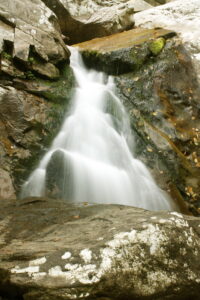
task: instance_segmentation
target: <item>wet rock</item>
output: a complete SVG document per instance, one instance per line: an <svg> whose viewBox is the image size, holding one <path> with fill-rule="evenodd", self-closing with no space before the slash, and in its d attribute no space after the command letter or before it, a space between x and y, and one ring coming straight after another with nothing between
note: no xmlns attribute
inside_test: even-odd
<svg viewBox="0 0 200 300"><path fill-rule="evenodd" d="M172 197L178 200L182 197L191 211L196 214L200 214L199 183L200 174L198 154L199 152L199 130L200 126L198 118L199 113L198 100L200 93L198 86L197 79L189 56L178 40L167 44L158 59L148 60L141 67L137 72L127 74L117 78L118 85L122 97L127 106L131 117L131 122L134 130L139 136L138 142L142 138L138 145L138 155L152 170L158 182L166 182L163 187L166 190L171 193ZM178 194L173 192L178 188Z"/></svg>
<svg viewBox="0 0 200 300"><path fill-rule="evenodd" d="M12 87L8 87L4 88L0 87L0 137L2 150L2 154L0 162L0 166L6 167L14 180L16 189L17 191L23 181L34 167L37 162L39 155L43 152L58 130L62 121L63 115L65 111L65 106L63 103L59 104L49 103L37 96L28 93L24 91L19 91Z"/></svg>
<svg viewBox="0 0 200 300"><path fill-rule="evenodd" d="M186 299L198 299L200 287L199 275L200 269L199 261L200 249L200 234L199 219L172 212L161 212L157 213L135 208L116 205L108 205L66 204L58 200L39 198L30 198L17 203L1 201L0 206L1 215L5 217L1 218L0 255L0 296L9 299L24 299L28 300L57 299L123 299L167 299L171 300Z"/></svg>
<svg viewBox="0 0 200 300"><path fill-rule="evenodd" d="M196 214L200 214L199 183L200 175L198 153L200 124L198 119L199 111L198 100L200 93L190 54L182 44L181 40L172 36L172 32L161 30L145 30L138 29L130 31L132 39L128 39L130 33L120 33L114 36L98 39L88 42L78 44L88 65L105 71L110 74L120 74L116 78L119 94L122 100L126 106L131 118L131 123L136 136L136 142L135 153L150 169L160 186L171 194L172 198L177 201L184 212L189 210ZM153 50L151 45L155 45L157 41L162 41L161 47L157 53L157 47ZM160 33L165 34L165 41Z"/></svg>
<svg viewBox="0 0 200 300"><path fill-rule="evenodd" d="M45 195L52 198L65 199L69 201L72 200L73 181L72 179L73 177L71 163L70 159L67 155L67 154L60 150L56 150L52 155L49 162L47 166L46 175L46 188Z"/></svg>
<svg viewBox="0 0 200 300"><path fill-rule="evenodd" d="M117 75L122 73L126 73L137 69L146 62L151 55L151 44L154 43L162 37L164 42L164 38L169 38L175 34L174 32L162 29L152 30L138 29L134 29L121 33L117 34L107 37L93 40L73 45L79 48L83 55L84 60L88 67L93 67L109 74Z"/></svg>

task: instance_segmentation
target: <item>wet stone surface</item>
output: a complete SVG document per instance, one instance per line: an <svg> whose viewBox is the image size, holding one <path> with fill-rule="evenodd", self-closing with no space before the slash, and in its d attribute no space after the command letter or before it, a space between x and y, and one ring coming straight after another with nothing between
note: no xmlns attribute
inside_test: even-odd
<svg viewBox="0 0 200 300"><path fill-rule="evenodd" d="M81 50L87 65L114 75L120 97L129 112L132 126L135 136L136 145L134 150L137 156L148 166L157 182L162 188L170 194L183 212L188 213L189 209L194 215L200 215L199 184L200 173L199 164L199 108L198 101L200 94L196 73L193 66L190 54L179 38L173 36L173 32L161 30L135 29L131 31L115 35L108 38L97 39L92 42L86 42L77 45Z"/></svg>

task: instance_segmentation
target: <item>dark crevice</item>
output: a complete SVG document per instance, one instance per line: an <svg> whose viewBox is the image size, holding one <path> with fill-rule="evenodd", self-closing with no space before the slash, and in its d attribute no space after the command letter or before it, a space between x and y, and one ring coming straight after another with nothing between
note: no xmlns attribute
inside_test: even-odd
<svg viewBox="0 0 200 300"><path fill-rule="evenodd" d="M25 134L29 132L34 129L32 126L27 128L22 132Z"/></svg>
<svg viewBox="0 0 200 300"><path fill-rule="evenodd" d="M14 45L12 41L6 40L4 38L3 51L11 56L13 56Z"/></svg>
<svg viewBox="0 0 200 300"><path fill-rule="evenodd" d="M35 47L34 45L30 45L29 50L29 63L31 58L32 58L36 61L40 63L45 63L48 61L46 60L40 55L39 54L35 48Z"/></svg>
<svg viewBox="0 0 200 300"><path fill-rule="evenodd" d="M16 27L16 24L15 23L10 21L10 20L5 17L1 15L0 16L0 20L6 24L14 28Z"/></svg>
<svg viewBox="0 0 200 300"><path fill-rule="evenodd" d="M12 143L16 146L16 147L25 149L26 151L26 148L20 143L15 140L12 136L8 136L8 138L11 142Z"/></svg>

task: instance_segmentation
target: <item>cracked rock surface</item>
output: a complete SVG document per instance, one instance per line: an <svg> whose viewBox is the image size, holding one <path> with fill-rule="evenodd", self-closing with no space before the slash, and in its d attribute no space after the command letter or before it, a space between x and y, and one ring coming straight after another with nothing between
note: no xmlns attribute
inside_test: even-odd
<svg viewBox="0 0 200 300"><path fill-rule="evenodd" d="M91 205L87 203L74 205L56 200L37 198L31 198L20 202L1 202L0 211L5 216L0 221L1 234L0 239L0 296L10 299L24 299L28 300L59 299L148 299L199 299L200 283L200 230L199 219L182 215L174 212L151 212L135 208L116 205Z"/></svg>
<svg viewBox="0 0 200 300"><path fill-rule="evenodd" d="M25 62L28 60L30 50L30 46L32 46L40 57L46 61L50 61L54 63L67 58L69 55L68 51L65 46L57 29L58 29L57 20L53 12L46 7L42 1L36 0L34 2L18 0L14 1L10 0L2 0L0 4L0 53L4 50L6 46L14 49L11 55Z"/></svg>

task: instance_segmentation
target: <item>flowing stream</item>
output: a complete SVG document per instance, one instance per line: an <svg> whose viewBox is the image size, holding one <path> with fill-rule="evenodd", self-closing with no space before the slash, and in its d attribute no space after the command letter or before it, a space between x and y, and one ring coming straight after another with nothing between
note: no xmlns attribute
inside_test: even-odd
<svg viewBox="0 0 200 300"><path fill-rule="evenodd" d="M102 73L91 70L87 70L77 49L70 47L71 55L71 61L70 63L75 75L77 83L70 113L66 118L60 131L54 140L51 147L41 160L39 165L31 175L22 188L22 198L29 196L43 196L48 195L49 189L60 197L69 201L78 202L111 203L127 205L139 207L151 210L170 210L172 207L164 192L157 186L144 164L133 156L134 140L132 135L128 116L122 104L116 94L113 78L109 77Z"/></svg>

